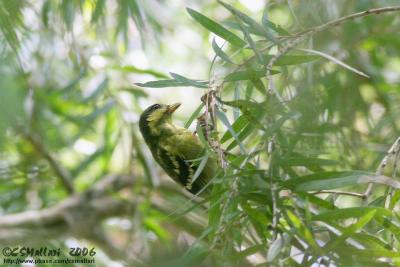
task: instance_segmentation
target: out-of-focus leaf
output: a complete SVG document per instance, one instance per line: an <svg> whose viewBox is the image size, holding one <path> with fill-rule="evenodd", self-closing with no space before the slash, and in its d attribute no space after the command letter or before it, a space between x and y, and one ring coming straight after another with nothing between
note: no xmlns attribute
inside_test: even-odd
<svg viewBox="0 0 400 267"><path fill-rule="evenodd" d="M276 44L278 43L278 42L273 34L268 31L259 24L253 19L247 15L228 4L222 1L218 1L218 2L231 12L231 13L239 19L247 24L258 32L262 33L264 37Z"/></svg>
<svg viewBox="0 0 400 267"><path fill-rule="evenodd" d="M286 242L287 243L289 241L290 237L287 233L283 233L283 234L278 236L270 245L267 255L267 262L271 262L274 261L277 256L281 253L283 248Z"/></svg>
<svg viewBox="0 0 400 267"><path fill-rule="evenodd" d="M239 139L236 132L235 132L230 123L228 119L224 113L218 110L216 110L216 114L217 116L220 120L228 129L228 130L234 138L235 140L238 144L240 148L242 153L246 153L245 147L244 146Z"/></svg>
<svg viewBox="0 0 400 267"><path fill-rule="evenodd" d="M215 40L215 38L213 38L212 45L212 47L217 56L218 56L225 61L230 63L233 64L233 63L229 57L218 45Z"/></svg>
<svg viewBox="0 0 400 267"><path fill-rule="evenodd" d="M353 72L361 76L368 78L370 78L371 77L361 71L358 70L353 67L352 67L338 59L332 56L322 52L310 49L301 49L299 50L303 51L318 55L331 61Z"/></svg>
<svg viewBox="0 0 400 267"><path fill-rule="evenodd" d="M136 0L129 0L128 3L131 16L135 23L139 31L143 31L142 30L144 27L144 22L142 14Z"/></svg>
<svg viewBox="0 0 400 267"><path fill-rule="evenodd" d="M248 121L245 116L241 115L232 125L232 129L236 132L240 132L248 123ZM228 129L224 134L220 141L222 145L224 143L233 137L230 131Z"/></svg>
<svg viewBox="0 0 400 267"><path fill-rule="evenodd" d="M317 243L313 236L311 231L307 227L296 215L289 210L287 210L286 214L289 219L294 227L299 236L313 248L315 250L319 252L320 248Z"/></svg>
<svg viewBox="0 0 400 267"><path fill-rule="evenodd" d="M49 11L50 13L51 5L51 0L48 0L43 3L41 11L42 21L45 27L48 27Z"/></svg>
<svg viewBox="0 0 400 267"><path fill-rule="evenodd" d="M109 102L102 106L98 108L97 108L91 113L81 118L86 123L90 123L97 119L100 115L102 115L106 113L110 110L115 106L115 102L113 101L109 101Z"/></svg>
<svg viewBox="0 0 400 267"><path fill-rule="evenodd" d="M86 69L82 69L76 77L77 78L74 78L64 87L57 91L55 92L58 93L63 94L67 94L69 93L78 86L81 81L85 76L86 78L87 73Z"/></svg>
<svg viewBox="0 0 400 267"><path fill-rule="evenodd" d="M325 211L318 214L313 215L312 217L313 221L319 220L329 222L333 220L339 220L351 218L358 218L372 211L374 211L376 216L391 216L391 211L388 210L383 208L369 207L355 207L351 208L344 208L335 210Z"/></svg>
<svg viewBox="0 0 400 267"><path fill-rule="evenodd" d="M174 73L170 73L171 75L174 79L165 80L151 81L144 83L134 83L138 86L145 87L159 88L170 87L172 87L191 86L201 88L208 88L208 82L206 81L194 80L190 79L178 74Z"/></svg>
<svg viewBox="0 0 400 267"><path fill-rule="evenodd" d="M6 136L6 132L12 127L16 126L18 120L21 120L23 113L23 92L20 90L26 86L23 81L24 79L23 77L15 76L8 76L0 74L0 148L3 148L4 140Z"/></svg>
<svg viewBox="0 0 400 267"><path fill-rule="evenodd" d="M262 20L262 25L266 28L270 28L276 32L285 36L290 36L291 34L286 30L282 27L272 22L268 19L268 10L269 9L265 8L263 13Z"/></svg>
<svg viewBox="0 0 400 267"><path fill-rule="evenodd" d="M151 81L144 83L135 83L137 86L144 87L158 88L173 87L181 87L194 86L190 83L183 83L180 81L179 81L171 79L169 80L165 80ZM197 86L198 85L202 84L201 87L202 88L207 88L207 83L204 83L198 82Z"/></svg>
<svg viewBox="0 0 400 267"><path fill-rule="evenodd" d="M318 59L318 56L310 55L283 55L278 58L274 64L274 66L280 66L297 65L314 61ZM264 64L268 64L271 59L272 57L273 59L273 55L270 55L266 54L268 55L263 55L264 63Z"/></svg>
<svg viewBox="0 0 400 267"><path fill-rule="evenodd" d="M245 37L245 39L254 53L259 64L263 65L263 60L262 55L255 43L250 33L242 22L238 19L237 21L239 26Z"/></svg>
<svg viewBox="0 0 400 267"><path fill-rule="evenodd" d="M99 96L107 89L108 85L109 78L105 78L91 94L83 99L82 98L82 102L88 102L95 99Z"/></svg>
<svg viewBox="0 0 400 267"><path fill-rule="evenodd" d="M62 17L68 29L70 30L72 29L72 25L75 17L75 4L76 2L68 0L62 0L60 8L61 8Z"/></svg>
<svg viewBox="0 0 400 267"><path fill-rule="evenodd" d="M365 226L374 216L376 212L376 210L371 210L364 214L362 215L357 222L345 228L344 228L342 233L339 237L335 238L329 243L324 246L324 250L328 252L333 251L337 247L341 245L347 238L351 236Z"/></svg>
<svg viewBox="0 0 400 267"><path fill-rule="evenodd" d="M297 191L316 191L320 190L340 188L341 187L366 183L375 183L387 185L396 189L400 189L400 182L397 181L385 176L367 172L361 171L349 171L345 172L323 172L305 176L287 181L282 184L285 186L290 187Z"/></svg>
<svg viewBox="0 0 400 267"><path fill-rule="evenodd" d="M145 69L139 68L135 66L131 65L128 65L124 66L116 66L112 68L126 72L141 74L148 74L153 76L157 78L168 78L168 76L162 73L152 69Z"/></svg>
<svg viewBox="0 0 400 267"><path fill-rule="evenodd" d="M3 34L7 42L11 48L17 54L20 46L20 43L17 34L16 27L21 25L21 20L19 19L21 10L22 6L14 9L15 13L13 12L11 7L13 1L2 1L0 4L0 30Z"/></svg>
<svg viewBox="0 0 400 267"><path fill-rule="evenodd" d="M239 252L235 255L234 254L232 259L235 260L242 259L257 253L265 250L265 245L263 244L259 245L255 245L247 248Z"/></svg>
<svg viewBox="0 0 400 267"><path fill-rule="evenodd" d="M136 96L137 98L142 97L148 97L148 94L141 89L139 88L130 87L128 88L123 88L117 89L121 91L126 91Z"/></svg>
<svg viewBox="0 0 400 267"><path fill-rule="evenodd" d="M106 0L96 0L95 5L95 7L93 11L91 19L91 23L96 23L102 16L104 12L104 9Z"/></svg>
<svg viewBox="0 0 400 267"><path fill-rule="evenodd" d="M209 158L209 155L207 154L205 155L201 158L201 159L200 163L197 168L193 176L191 183L193 184L197 179L200 175L206 165L207 162Z"/></svg>
<svg viewBox="0 0 400 267"><path fill-rule="evenodd" d="M204 81L195 80L187 78L181 75L174 73L170 72L171 76L176 80L180 82L194 87L203 88L208 88L208 83Z"/></svg>
<svg viewBox="0 0 400 267"><path fill-rule="evenodd" d="M246 43L240 38L236 35L225 28L218 23L205 16L198 12L190 8L187 8L188 13L198 22L204 27L230 43L238 47L244 47Z"/></svg>
<svg viewBox="0 0 400 267"><path fill-rule="evenodd" d="M149 81L150 82L142 83L135 83L135 85L142 87L161 88L170 87L174 87L189 86L181 82L173 79L169 79L167 80Z"/></svg>
<svg viewBox="0 0 400 267"><path fill-rule="evenodd" d="M247 126L245 126L243 130L239 133L238 138L242 143L251 133L252 133L255 128L253 124L252 126L251 122L250 124L247 124ZM233 141L227 146L226 151L229 151L236 147L238 143L235 141Z"/></svg>
<svg viewBox="0 0 400 267"><path fill-rule="evenodd" d="M185 123L184 127L187 128L189 128L192 123L198 115L204 106L204 103L201 103L198 108L194 111L190 117Z"/></svg>
<svg viewBox="0 0 400 267"><path fill-rule="evenodd" d="M84 171L94 163L95 163L98 158L102 156L105 150L105 148L103 147L101 147L88 157L81 162L78 167L71 171L71 177L76 177Z"/></svg>
<svg viewBox="0 0 400 267"><path fill-rule="evenodd" d="M291 157L287 158L282 158L275 162L278 164L288 166L320 166L333 165L338 164L338 162L334 160L323 159L319 158L305 157Z"/></svg>
<svg viewBox="0 0 400 267"><path fill-rule="evenodd" d="M237 71L229 74L224 77L224 81L227 82L232 82L244 80L250 80L255 79L262 78L266 77L266 71L262 70L256 71L251 71L248 70L244 71ZM278 71L271 70L271 75L277 74L280 72Z"/></svg>

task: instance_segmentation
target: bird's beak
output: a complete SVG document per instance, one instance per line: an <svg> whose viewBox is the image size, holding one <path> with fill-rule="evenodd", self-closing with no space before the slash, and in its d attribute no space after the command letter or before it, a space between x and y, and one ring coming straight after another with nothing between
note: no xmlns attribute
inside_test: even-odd
<svg viewBox="0 0 400 267"><path fill-rule="evenodd" d="M176 104L168 105L168 113L172 114L172 113L176 111L176 109L178 109L181 104L182 103L174 103Z"/></svg>

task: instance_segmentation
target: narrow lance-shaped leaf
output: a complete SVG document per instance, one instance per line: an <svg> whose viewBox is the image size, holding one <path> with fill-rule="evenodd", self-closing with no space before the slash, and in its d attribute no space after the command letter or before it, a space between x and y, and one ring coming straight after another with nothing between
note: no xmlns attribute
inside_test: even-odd
<svg viewBox="0 0 400 267"><path fill-rule="evenodd" d="M248 123L248 121L245 116L241 115L232 125L233 130L237 133L241 131ZM233 137L230 131L228 130L227 130L222 137L220 141L222 145L224 143Z"/></svg>
<svg viewBox="0 0 400 267"><path fill-rule="evenodd" d="M187 8L188 13L198 22L204 27L227 41L233 45L234 45L238 47L244 47L246 44L243 40L233 33L218 23L211 19L192 9L191 8Z"/></svg>
<svg viewBox="0 0 400 267"><path fill-rule="evenodd" d="M240 71L234 72L229 74L224 77L224 82L232 82L244 80L250 80L255 79L264 78L266 74L266 71L262 70L258 70L254 71L250 70L246 70L244 71ZM271 73L271 75L277 74L280 72L272 70Z"/></svg>
<svg viewBox="0 0 400 267"><path fill-rule="evenodd" d="M158 71L151 69L145 69L139 68L135 66L131 65L127 65L125 66L114 66L113 69L115 69L120 70L124 72L128 72L140 74L148 74L153 76L157 78L168 78L168 76Z"/></svg>
<svg viewBox="0 0 400 267"><path fill-rule="evenodd" d="M170 73L171 75L174 79L151 81L144 83L135 83L135 85L143 87L161 88L168 87L174 87L191 86L199 88L208 88L208 81L203 81L190 79L178 74L174 73Z"/></svg>
<svg viewBox="0 0 400 267"><path fill-rule="evenodd" d="M256 57L260 64L263 64L263 59L261 54L247 29L239 19L237 19L237 21L245 37L245 38L256 56ZM237 16L235 12L234 14L236 16Z"/></svg>
<svg viewBox="0 0 400 267"><path fill-rule="evenodd" d="M275 24L276 23L271 22L268 18L268 10L269 9L265 8L263 13L262 20L262 25L267 28L270 28L276 32L281 34L284 35L290 36L291 34L286 30L280 26Z"/></svg>
<svg viewBox="0 0 400 267"><path fill-rule="evenodd" d="M216 110L216 114L217 116L220 120L228 129L228 130L234 138L235 140L238 144L242 153L245 154L246 152L246 151L243 144L242 143L239 139L236 133L233 129L228 119L224 113L218 110Z"/></svg>
<svg viewBox="0 0 400 267"><path fill-rule="evenodd" d="M370 78L369 76L361 71L358 70L353 67L352 67L336 58L332 56L322 52L310 49L299 49L299 50L307 52L318 55L327 59L349 70L361 76L368 78Z"/></svg>
<svg viewBox="0 0 400 267"><path fill-rule="evenodd" d="M198 166L194 174L191 182L192 184L195 183L195 182L200 175L206 165L207 162L209 158L209 155L206 153L202 158L199 165Z"/></svg>
<svg viewBox="0 0 400 267"><path fill-rule="evenodd" d="M213 38L212 45L212 47L217 56L224 60L225 61L233 64L233 63L229 57L218 45L215 40L215 38Z"/></svg>
<svg viewBox="0 0 400 267"><path fill-rule="evenodd" d="M322 212L318 214L313 215L312 218L313 221L321 221L332 222L332 220L341 220L351 218L358 218L372 211L374 211L375 216L382 217L387 216L391 216L391 212L387 209L375 207L353 207L349 208L346 208L338 209L327 211Z"/></svg>
<svg viewBox="0 0 400 267"><path fill-rule="evenodd" d="M218 1L218 2L231 12L234 15L241 20L247 24L252 28L254 28L257 32L261 32L264 36L265 37L274 43L277 44L278 42L273 34L269 32L265 29L253 19L247 15L240 11L236 9L232 6L224 2L220 1Z"/></svg>
<svg viewBox="0 0 400 267"><path fill-rule="evenodd" d="M189 119L188 119L184 125L184 126L186 129L189 128L189 127L198 115L204 106L204 103L201 103L198 107L192 114Z"/></svg>
<svg viewBox="0 0 400 267"><path fill-rule="evenodd" d="M365 214L355 223L346 228L344 228L342 235L335 239L334 239L329 243L324 246L324 250L327 251L333 251L335 247L339 246L342 243L349 237L351 236L362 228L369 222L371 221L374 216L376 212L376 210L371 210L366 214Z"/></svg>
<svg viewBox="0 0 400 267"><path fill-rule="evenodd" d="M203 88L207 88L208 86L207 82L190 79L178 74L170 72L171 76L176 80L185 84L190 85L196 87Z"/></svg>
<svg viewBox="0 0 400 267"><path fill-rule="evenodd" d="M289 210L288 210L286 214L296 230L296 231L301 238L311 246L314 250L319 251L320 249L311 232L297 216Z"/></svg>
<svg viewBox="0 0 400 267"><path fill-rule="evenodd" d="M333 189L342 187L347 186L360 184L371 183L383 184L400 190L400 182L383 175L375 175L377 174L361 171L349 171L347 172L322 172L309 175L298 178L292 179L282 183L284 187L285 186L292 187L296 191L315 191L329 189Z"/></svg>
<svg viewBox="0 0 400 267"><path fill-rule="evenodd" d="M95 99L101 95L107 88L108 87L108 83L109 79L106 77L98 86L91 94L83 99L82 98L82 102L88 102Z"/></svg>
<svg viewBox="0 0 400 267"><path fill-rule="evenodd" d="M319 57L320 56L312 55L284 55L280 57L279 57L275 63L274 62L274 66L280 66L297 65L310 62L318 59ZM267 55L263 55L264 63L264 64L268 64L270 60L274 57L274 55L266 54Z"/></svg>
<svg viewBox="0 0 400 267"><path fill-rule="evenodd" d="M177 87L188 86L188 85L176 80L172 79L167 79L169 80L163 80L151 81L144 83L135 83L135 85L142 87L160 88L171 87Z"/></svg>

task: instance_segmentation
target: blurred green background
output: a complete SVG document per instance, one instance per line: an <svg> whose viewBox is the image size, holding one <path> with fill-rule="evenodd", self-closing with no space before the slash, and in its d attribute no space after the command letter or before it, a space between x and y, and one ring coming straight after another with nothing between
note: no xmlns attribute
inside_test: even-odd
<svg viewBox="0 0 400 267"><path fill-rule="evenodd" d="M217 1L150 0L0 0L0 246L61 247L66 258L70 247L96 247L96 266L400 266L399 248L400 228L398 200L400 196L397 167L398 147L391 153L384 169L378 167L388 150L400 135L400 62L399 11L377 13L340 23L313 34L305 31L341 17L370 9L397 5L398 1L265 0ZM195 130L197 117L202 111L200 97L211 89L216 89L218 97L215 137L225 150L228 167L213 180L215 189L209 199L194 198L174 183L154 161L139 132L138 122L141 112L152 103L183 103L173 119L176 124ZM301 37L305 38L281 57L272 65L271 80L266 75L268 63L288 44ZM374 182L371 195L363 196L369 182Z"/></svg>

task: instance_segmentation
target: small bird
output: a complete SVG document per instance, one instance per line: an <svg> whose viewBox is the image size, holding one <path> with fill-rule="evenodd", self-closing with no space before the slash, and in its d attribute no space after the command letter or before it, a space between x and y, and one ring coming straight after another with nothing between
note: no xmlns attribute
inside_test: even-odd
<svg viewBox="0 0 400 267"><path fill-rule="evenodd" d="M172 114L178 109L181 104L177 103L172 105L158 104L150 105L142 114L139 121L140 131L154 158L170 177L176 182L184 186L184 188L193 194L209 193L211 187L204 188L214 176L218 168L214 157L209 157L200 175L193 181L194 175L199 165L199 159L204 155L205 149L199 140L198 137L186 129L172 124Z"/></svg>

